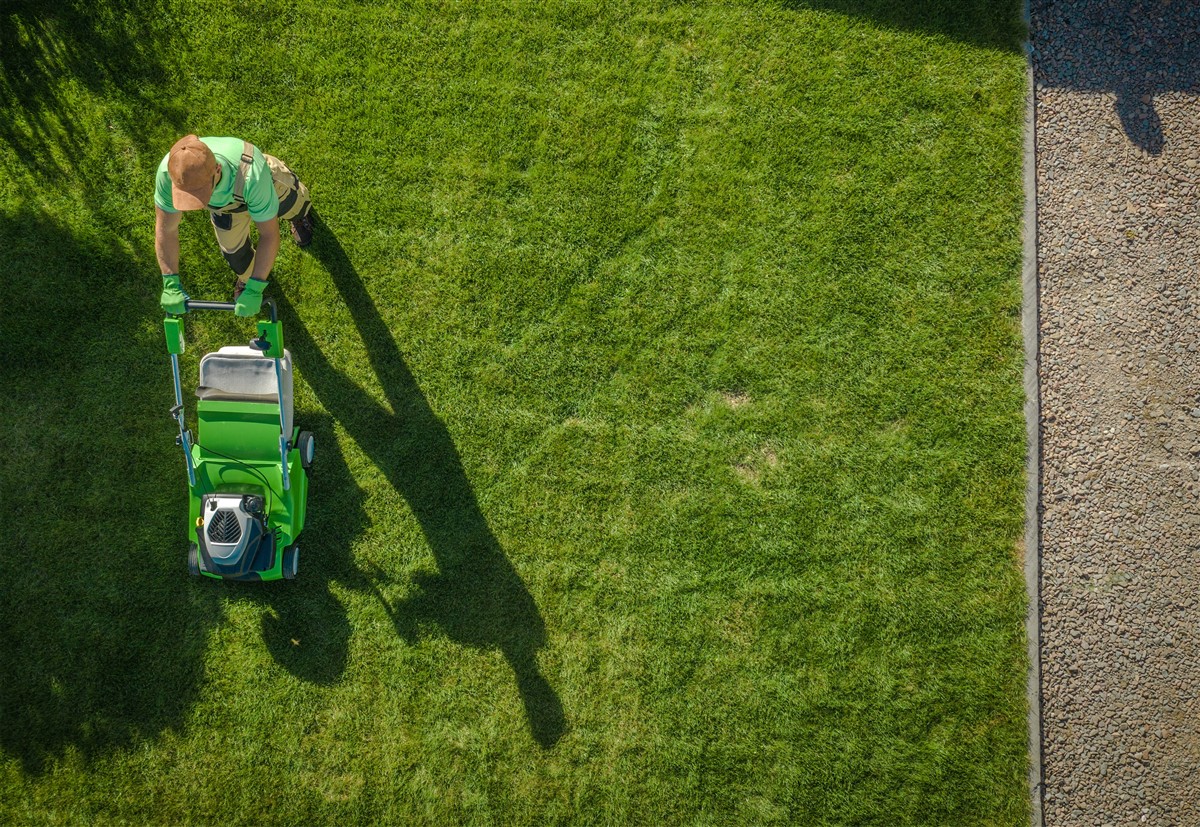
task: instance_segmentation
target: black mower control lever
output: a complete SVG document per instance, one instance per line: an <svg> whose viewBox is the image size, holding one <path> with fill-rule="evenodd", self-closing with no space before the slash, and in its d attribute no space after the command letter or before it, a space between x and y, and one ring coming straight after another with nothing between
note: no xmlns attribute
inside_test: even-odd
<svg viewBox="0 0 1200 827"><path fill-rule="evenodd" d="M188 299L186 302L186 308L188 311L201 310L217 310L234 312L237 305L233 302L200 301ZM277 311L275 303L272 299L264 299L263 306L269 310L271 322L277 321Z"/></svg>

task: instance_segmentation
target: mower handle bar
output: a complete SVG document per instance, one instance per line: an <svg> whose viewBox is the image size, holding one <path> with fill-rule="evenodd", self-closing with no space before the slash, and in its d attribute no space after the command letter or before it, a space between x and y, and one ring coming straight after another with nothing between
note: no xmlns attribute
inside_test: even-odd
<svg viewBox="0 0 1200 827"><path fill-rule="evenodd" d="M234 311L236 307L235 303L231 302L201 301L188 299L185 303L187 311L198 310ZM269 308L271 322L277 322L277 312L275 302L271 299L265 299L263 303Z"/></svg>

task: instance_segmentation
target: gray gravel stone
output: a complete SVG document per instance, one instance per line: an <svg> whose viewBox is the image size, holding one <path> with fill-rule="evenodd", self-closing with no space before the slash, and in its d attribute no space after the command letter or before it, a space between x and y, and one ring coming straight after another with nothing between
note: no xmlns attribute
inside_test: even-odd
<svg viewBox="0 0 1200 827"><path fill-rule="evenodd" d="M1192 0L1030 0L1036 112L1041 440L1042 655L1044 815L1046 825L1200 824L1200 604L1195 599L1200 580L1200 327L1196 303L1200 225L1196 210L1200 168L1200 3Z"/></svg>

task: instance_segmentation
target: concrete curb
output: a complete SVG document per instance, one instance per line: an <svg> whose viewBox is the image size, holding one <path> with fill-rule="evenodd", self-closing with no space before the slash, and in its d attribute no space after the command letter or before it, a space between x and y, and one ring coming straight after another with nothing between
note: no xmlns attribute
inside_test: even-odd
<svg viewBox="0 0 1200 827"><path fill-rule="evenodd" d="M1024 549L1024 570L1028 600L1026 631L1029 666L1027 681L1029 788L1031 807L1031 826L1043 827L1044 782L1042 764L1041 625L1040 583L1041 577L1040 508L1040 467L1039 298L1037 239L1036 88L1033 72L1033 51L1030 32L1026 44L1026 104L1024 126L1023 183L1024 189L1022 299L1022 329L1025 356L1024 379L1027 444ZM1031 25L1029 5L1026 0L1023 12L1028 33Z"/></svg>

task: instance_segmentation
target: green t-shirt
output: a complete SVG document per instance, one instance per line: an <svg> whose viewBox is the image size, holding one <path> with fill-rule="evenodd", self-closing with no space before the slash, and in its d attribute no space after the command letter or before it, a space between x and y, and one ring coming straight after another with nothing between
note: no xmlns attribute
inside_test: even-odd
<svg viewBox="0 0 1200 827"><path fill-rule="evenodd" d="M251 219L257 222L269 221L277 216L279 203L275 192L272 174L261 153L256 146L253 150L253 162L247 172L243 194ZM243 140L230 137L201 137L200 141L211 150L221 168L221 176L210 198L208 208L214 210L222 209L232 204L235 180L243 149ZM174 207L172 199L172 187L168 171L169 152L162 160L157 172L154 203L165 212L179 212Z"/></svg>

